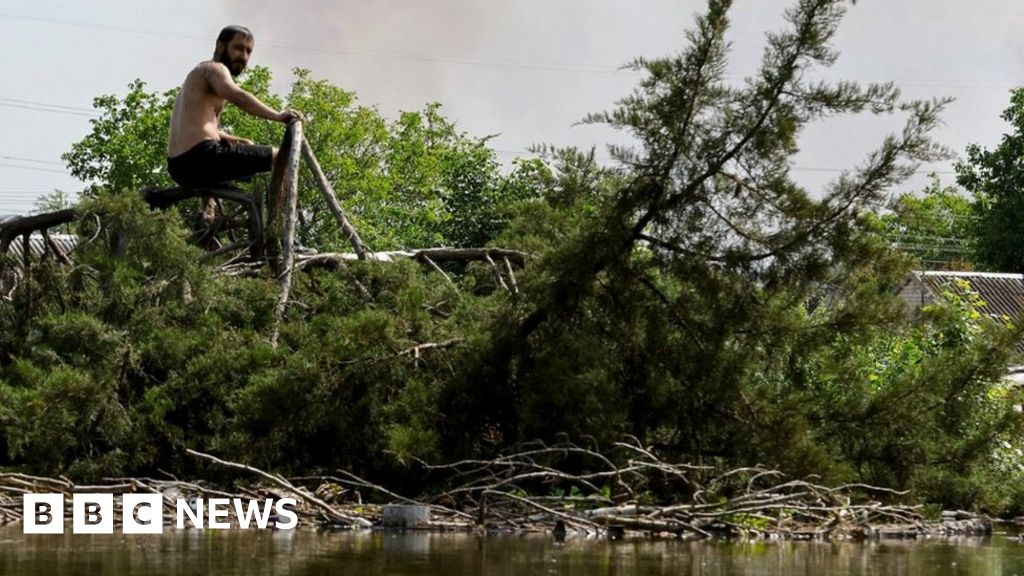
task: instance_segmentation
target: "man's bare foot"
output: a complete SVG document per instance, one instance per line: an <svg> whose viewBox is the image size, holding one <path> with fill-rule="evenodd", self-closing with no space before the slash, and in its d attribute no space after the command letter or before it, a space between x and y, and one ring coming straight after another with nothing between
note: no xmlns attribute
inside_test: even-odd
<svg viewBox="0 0 1024 576"><path fill-rule="evenodd" d="M215 200L211 197L205 197L203 204L203 208L201 216L203 222L207 224L213 223L216 217L216 211L215 213L216 205Z"/></svg>

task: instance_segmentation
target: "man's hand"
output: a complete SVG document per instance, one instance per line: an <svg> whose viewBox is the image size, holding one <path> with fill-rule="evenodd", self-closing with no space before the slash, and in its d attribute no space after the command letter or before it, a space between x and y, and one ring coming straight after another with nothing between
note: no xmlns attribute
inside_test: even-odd
<svg viewBox="0 0 1024 576"><path fill-rule="evenodd" d="M304 115L299 111L292 109L288 109L279 113L278 117L278 121L285 123L289 123L294 120L298 120L304 122L306 121Z"/></svg>

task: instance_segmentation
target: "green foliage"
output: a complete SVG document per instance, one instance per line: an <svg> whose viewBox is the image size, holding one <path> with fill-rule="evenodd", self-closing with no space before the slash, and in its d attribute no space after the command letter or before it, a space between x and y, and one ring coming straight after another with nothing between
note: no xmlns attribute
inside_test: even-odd
<svg viewBox="0 0 1024 576"><path fill-rule="evenodd" d="M627 432L684 460L739 465L768 462L791 473L912 485L923 470L937 469L944 456L963 468L985 462L992 452L994 434L1019 420L1008 402L983 402L1008 361L1009 339L992 326L991 338L925 346L919 341L947 331L936 318L915 334L895 293L906 274L905 263L876 232L886 189L912 174L918 163L948 156L927 137L946 101L902 101L893 85L809 83L810 70L830 65L837 57L828 44L845 9L845 2L818 0L798 2L787 14L787 29L769 35L761 70L740 87L726 80L729 2L712 0L688 36L689 44L678 56L633 62L645 75L636 91L612 111L588 118L628 131L639 146L612 150L627 170L603 180L615 184L607 194L592 176L554 186L570 193L550 196L575 207L575 211L529 206L532 222L513 225L530 242L550 247L524 280L522 296L489 327L483 362L468 365L444 398L444 412L456 419L445 439L447 450L485 452L497 444L551 437L555 430L608 442ZM900 114L907 120L904 130L888 138L857 168L814 196L790 179L789 170L802 129L816 119L863 112Z"/></svg>
<svg viewBox="0 0 1024 576"><path fill-rule="evenodd" d="M522 162L506 176L502 174L494 152L486 147L486 139L472 139L457 131L455 125L441 115L439 104L429 104L420 112L405 112L389 124L375 110L355 105L355 96L321 80L313 80L307 71L298 70L288 104L305 112L310 120L306 135L324 170L353 214L354 223L365 241L376 249L410 248L443 245L484 246L506 226L508 208L515 202L537 196L540 192L532 175L539 169L535 162ZM302 204L312 210L312 219L304 233L310 245L343 245L343 237L311 182L303 188Z"/></svg>
<svg viewBox="0 0 1024 576"><path fill-rule="evenodd" d="M166 170L167 146L167 132L177 90L161 94L146 92L144 82L137 80L128 85L129 92L123 98L107 95L94 98L93 106L102 114L99 118L90 120L93 129L86 137L72 146L71 150L62 157L74 177L87 182L96 181L107 191L138 190L144 187L167 187L172 185Z"/></svg>
<svg viewBox="0 0 1024 576"><path fill-rule="evenodd" d="M34 212L52 212L69 208L73 205L72 197L69 193L59 190L54 190L53 192L45 194L39 197L34 204Z"/></svg>
<svg viewBox="0 0 1024 576"><path fill-rule="evenodd" d="M937 177L933 176L932 182L921 194L905 193L896 198L891 206L892 212L882 217L880 223L884 236L901 250L913 256L921 268L936 270L972 270L976 267L972 262L975 226L975 217L973 203L954 186L943 186Z"/></svg>
<svg viewBox="0 0 1024 576"><path fill-rule="evenodd" d="M1019 163L1024 150L1024 90L1018 89L1012 92L1010 105L1001 116L1011 126L1011 132L1004 135L1001 141L992 151L973 144L967 148L967 161L957 164L957 183L973 195L973 213L975 217L973 232L976 239L976 250L978 263L991 271L1024 273L1024 227L1019 216L1024 210L1024 172Z"/></svg>
<svg viewBox="0 0 1024 576"><path fill-rule="evenodd" d="M59 271L53 263L37 268L28 285L14 292L15 301L0 308L4 331L0 368L0 438L7 449L0 461L39 471L67 471L82 476L138 472L159 467L189 469L182 459L184 447L238 453L254 463L303 470L341 466L375 470L401 459L434 454L438 415L430 410L442 379L451 372L458 343L451 330L460 314L460 294L439 275L429 275L412 262L355 265L343 273L314 273L296 286L294 296L304 307L282 325L282 349L268 345L278 287L274 277L225 278L199 263L197 250L184 244L185 232L175 212L151 212L136 195L119 194L82 204L75 268ZM128 239L123 256L112 257L108 248L122 234ZM416 345L434 341L450 343L421 355ZM389 451L395 459L380 460Z"/></svg>
<svg viewBox="0 0 1024 576"><path fill-rule="evenodd" d="M485 246L507 226L512 205L541 195L543 165L537 161L519 161L508 174L503 174L494 152L486 146L487 138L470 138L442 115L439 104L428 104L421 112L404 112L390 123L377 110L359 105L355 94L311 75L307 70L297 69L289 94L283 97L271 92L272 76L267 68L253 67L239 84L273 108L292 107L303 111L308 119L304 134L365 242L377 250L439 246ZM166 171L166 147L167 129L177 89L159 95L145 91L145 84L135 80L124 98L108 95L97 98L93 104L103 115L92 122L92 131L63 156L74 176L99 183L99 190L123 191L172 186ZM302 244L328 250L346 249L348 245L309 172L304 170L300 183L300 206L306 214L299 232ZM254 117L229 104L220 117L223 131L263 144L274 144L282 140L284 125ZM265 190L270 178L260 175L250 187L259 195Z"/></svg>
<svg viewBox="0 0 1024 576"><path fill-rule="evenodd" d="M814 393L821 394L821 420L823 435L857 467L858 477L877 484L903 488L917 488L917 492L944 502L957 501L958 505L971 499L950 499L951 487L933 483L934 478L962 474L963 488L980 491L992 488L995 478L975 473L989 466L996 448L995 439L1020 435L1021 418L1012 409L1015 394L1009 386L999 383L1020 330L997 322L978 311L985 305L967 283L945 294L945 305L925 308L926 322L891 333L874 335L870 340L833 345L831 354L812 369L825 376Z"/></svg>

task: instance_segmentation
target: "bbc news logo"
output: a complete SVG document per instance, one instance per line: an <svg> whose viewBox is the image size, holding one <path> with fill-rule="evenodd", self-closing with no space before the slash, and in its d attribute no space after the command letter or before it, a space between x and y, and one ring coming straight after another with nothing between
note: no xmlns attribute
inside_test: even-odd
<svg viewBox="0 0 1024 576"><path fill-rule="evenodd" d="M297 526L298 518L294 510L297 501L291 498L256 500L233 498L188 499L180 498L176 500L176 527L181 530L187 527L215 529L250 528L290 530ZM72 534L114 534L116 510L113 493L73 494L71 505ZM163 495L158 494L122 494L121 499L121 533L126 534L162 534L164 527ZM23 499L23 533L28 534L63 534L65 529L64 494L24 494Z"/></svg>

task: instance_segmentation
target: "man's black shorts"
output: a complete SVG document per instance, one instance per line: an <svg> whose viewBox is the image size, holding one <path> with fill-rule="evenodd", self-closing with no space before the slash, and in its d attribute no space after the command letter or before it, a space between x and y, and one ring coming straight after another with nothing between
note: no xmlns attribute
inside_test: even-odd
<svg viewBox="0 0 1024 576"><path fill-rule="evenodd" d="M272 147L241 143L229 143L223 140L206 140L178 156L168 159L168 170L172 179L181 186L194 187L212 186L233 180L249 177L255 174L270 171L272 167Z"/></svg>

